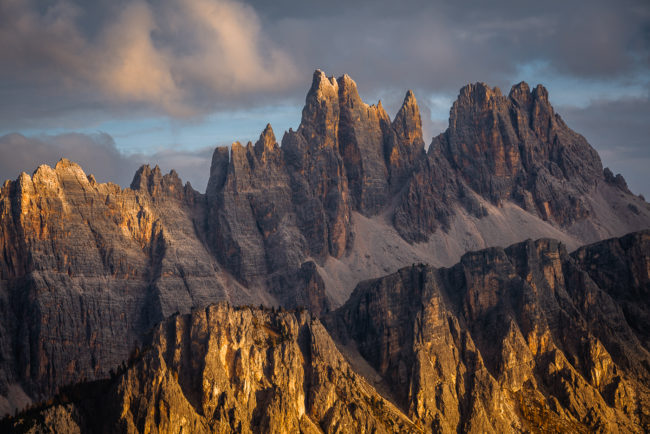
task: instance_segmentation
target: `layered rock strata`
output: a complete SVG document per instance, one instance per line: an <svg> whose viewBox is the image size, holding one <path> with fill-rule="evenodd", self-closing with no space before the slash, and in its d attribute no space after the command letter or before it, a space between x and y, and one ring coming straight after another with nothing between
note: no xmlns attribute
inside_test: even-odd
<svg viewBox="0 0 650 434"><path fill-rule="evenodd" d="M491 88L482 83L471 84L462 88L451 109L448 130L433 139L428 151L427 160L410 180L407 193L403 196L394 217L395 227L404 238L414 241L424 241L440 227L446 227L460 205L477 218L487 214L476 199L477 195L498 206L510 201L533 215L564 229L584 243L645 228L648 208L644 200L630 194L622 176L614 177L609 169L604 170L598 154L583 137L570 129L550 104L547 90L541 84L531 91L525 82L513 86L507 97L497 88ZM622 214L617 217L609 212L619 207Z"/></svg>

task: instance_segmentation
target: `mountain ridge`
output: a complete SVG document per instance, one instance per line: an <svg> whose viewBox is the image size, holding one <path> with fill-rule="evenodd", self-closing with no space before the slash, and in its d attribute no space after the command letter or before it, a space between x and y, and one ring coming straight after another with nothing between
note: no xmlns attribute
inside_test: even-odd
<svg viewBox="0 0 650 434"><path fill-rule="evenodd" d="M101 378L128 356L132 347L142 340L146 330L176 312L185 313L220 300L241 304L293 307L305 306L320 317L344 304L359 281L384 276L416 262L452 267L466 251L548 236L562 240L572 250L588 242L650 227L650 205L630 193L622 179L603 169L597 154L582 137L570 130L553 110L543 86L530 90L524 82L514 86L507 97L483 84L465 86L451 112L449 129L425 148L416 96L410 90L392 122L381 105L364 104L353 80L345 75L336 79L316 70L297 131L288 130L279 144L269 124L256 143L215 149L206 194L199 193L172 172L163 175L158 167L141 166L128 190L111 183L100 184L67 159L52 168L44 166L3 185L0 195L0 392L3 408L12 411L17 401L51 397L59 387L81 377Z"/></svg>

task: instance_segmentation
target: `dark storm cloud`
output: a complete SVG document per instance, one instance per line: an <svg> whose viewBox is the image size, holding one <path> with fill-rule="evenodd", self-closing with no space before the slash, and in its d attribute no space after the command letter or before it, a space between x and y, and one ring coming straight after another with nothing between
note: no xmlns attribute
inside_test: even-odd
<svg viewBox="0 0 650 434"><path fill-rule="evenodd" d="M426 91L452 91L471 81L484 81L494 85L509 86L521 66L533 62L541 63L554 73L583 78L617 79L648 70L650 8L646 1L592 1L588 2L566 1L535 2L521 1L472 2L388 1L358 1L352 7L346 2L304 2L294 6L291 1L269 2L254 2L259 15L274 25L269 27L271 35L282 47L292 47L291 53L301 70L315 64L335 74L346 72L368 89L384 86L416 87Z"/></svg>
<svg viewBox="0 0 650 434"><path fill-rule="evenodd" d="M175 169L183 181L189 181L195 189L204 192L207 184L213 147L190 151L169 149L162 150L149 155L141 154L125 155L118 150L112 137L104 132L92 135L72 133L51 136L29 137L14 133L0 137L0 180L16 179L21 171L33 172L40 164L47 164L52 167L63 157L71 159L80 165L87 174L93 174L99 182L115 182L124 187L129 186L135 172L142 164L159 165L165 173Z"/></svg>

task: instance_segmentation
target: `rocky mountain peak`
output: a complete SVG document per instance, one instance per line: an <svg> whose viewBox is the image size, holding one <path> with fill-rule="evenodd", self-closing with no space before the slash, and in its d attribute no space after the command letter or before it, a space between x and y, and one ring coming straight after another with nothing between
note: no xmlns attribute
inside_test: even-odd
<svg viewBox="0 0 650 434"><path fill-rule="evenodd" d="M509 94L509 98L517 102L520 106L529 108L532 101L532 96L529 85L523 81L512 86Z"/></svg>
<svg viewBox="0 0 650 434"><path fill-rule="evenodd" d="M413 92L410 89L406 94L402 105L395 117L392 125L398 136L401 140L405 141L408 145L424 149L424 143L422 129L422 123L418 104Z"/></svg>
<svg viewBox="0 0 650 434"><path fill-rule="evenodd" d="M173 169L167 174L163 175L158 165L152 169L147 163L138 169L135 174L130 187L133 190L148 193L151 197L156 198L162 195L166 195L170 197L182 198L184 191L182 182L176 171Z"/></svg>
<svg viewBox="0 0 650 434"><path fill-rule="evenodd" d="M210 170L210 175L206 192L207 196L212 196L214 193L222 188L226 180L229 162L230 156L229 158L230 151L228 147L224 146L218 146L213 153Z"/></svg>
<svg viewBox="0 0 650 434"><path fill-rule="evenodd" d="M355 104L364 104L359 96L357 86L355 81L351 79L350 75L345 74L340 77L336 80L339 86L339 99L341 105L351 105L353 108Z"/></svg>
<svg viewBox="0 0 650 434"><path fill-rule="evenodd" d="M279 153L279 147L272 128L270 122L264 129L254 147L257 158L262 159L268 158L269 155Z"/></svg>
<svg viewBox="0 0 650 434"><path fill-rule="evenodd" d="M552 107L550 106L548 90L543 85L539 84L531 91L530 87L526 82L522 81L520 83L513 85L509 94L509 99L517 103L520 108L526 111L530 112L532 108L533 103L544 106L548 112L552 111Z"/></svg>
<svg viewBox="0 0 650 434"><path fill-rule="evenodd" d="M363 212L370 213L375 213L384 205L388 189L388 174L385 162L383 145L384 139L383 123L388 121L388 117L383 110L379 110L378 106L370 106L362 101L358 93L356 83L346 74L337 79L340 85L339 92L340 118L339 123L338 142L339 152L343 158L352 195L354 206Z"/></svg>
<svg viewBox="0 0 650 434"><path fill-rule="evenodd" d="M36 169L31 177L32 181L38 182L42 184L49 184L58 183L58 176L56 170L47 165L43 164Z"/></svg>
<svg viewBox="0 0 650 434"><path fill-rule="evenodd" d="M357 86L355 81L346 73L342 75L336 80L340 87L342 86L348 88L352 88L356 89Z"/></svg>
<svg viewBox="0 0 650 434"><path fill-rule="evenodd" d="M401 107L400 110L401 111L408 108L409 109L417 109L419 112L419 107L418 107L414 92L413 91L409 89L406 93Z"/></svg>
<svg viewBox="0 0 650 434"><path fill-rule="evenodd" d="M339 86L337 82L333 77L327 78L323 71L318 70L314 73L312 85L307 95L305 105L302 112L302 119L298 132L302 134L308 141L310 146L315 148L326 147L332 148L336 147L338 130L339 108Z"/></svg>
<svg viewBox="0 0 650 434"><path fill-rule="evenodd" d="M597 243L568 255L563 244L551 239L530 240L505 248L492 248L465 254L457 265L443 270L415 264L383 278L361 282L346 303L326 319L327 327L344 342L353 341L361 354L389 386L398 403L409 410L409 416L421 421L425 430L434 432L511 431L542 424L554 431L644 431L649 421L647 410L629 411L648 399L648 334L646 330L648 303L638 301L647 299L649 274L646 266L650 237L647 231ZM448 377L457 387L458 372L471 372L472 381L456 388L443 385ZM504 415L503 406L489 403L514 398L515 411ZM492 390L478 397L478 389ZM464 423L470 413L472 424ZM556 402L549 409L546 402Z"/></svg>
<svg viewBox="0 0 650 434"><path fill-rule="evenodd" d="M71 170L75 171L78 170L82 170L80 166L76 163L66 158L61 158L57 163L55 166L55 170L58 171L64 171Z"/></svg>
<svg viewBox="0 0 650 434"><path fill-rule="evenodd" d="M543 237L558 238L572 250L581 244L649 227L650 205L628 192L622 178L602 169L597 153L553 112L546 89L518 83L505 98L499 90L478 82L462 88L450 115L449 129L434 139L425 155L421 116L415 95L409 90L393 122L382 107L364 104L351 77L330 78L316 70L298 131L288 130L280 148L269 124L256 142L215 148L206 195L184 188L174 170L165 176L159 167L141 166L128 190L112 184L96 184L76 165L66 160L5 184L0 192L0 414L13 385L19 384L32 399L47 399L60 386L81 377L97 379L122 360L153 324L176 311L183 313L223 298L235 305L260 303L288 308L303 306L321 317L344 303L357 282L363 282L346 317L335 314L355 341L372 379L381 378L412 418L421 422L426 431L506 431L529 427L509 424L530 408L520 409L489 429L490 421L502 417L481 407L522 402L485 389L486 383L524 394L566 389L560 384L537 388L538 374L556 354L573 360L587 353L604 354L599 346L564 348L567 336L554 336L560 352L549 346L548 324L563 334L593 317L569 319L586 301L602 307L607 299L581 295L585 273L571 272L572 260L560 246L543 240L461 256L468 251ZM230 372L203 403L223 410L247 408L238 389L250 390L240 375L241 362L255 358L229 353L213 367ZM599 357L591 357L578 367L590 378L612 374L595 393L605 397L599 408L625 401L633 413L636 409L615 371L588 372ZM183 375L202 375L193 349L185 368L166 374L172 389L185 388L192 406L204 382L188 383ZM248 410L259 409L238 419L257 424L270 404L273 377L259 384ZM281 334L261 327L237 350L258 345L262 359ZM634 282L636 270L643 270L647 242L626 255L631 271L621 267L619 281ZM636 312L635 296L622 301L640 336L648 343L646 311ZM575 397L560 394L559 403L542 396L536 404L561 408ZM184 333L166 333L182 350L195 347ZM604 257L601 249L589 249L583 269L593 275L592 261ZM299 351L284 361L309 368L309 352ZM345 410L327 405L323 413L310 413L318 423ZM210 423L215 408L197 406L197 419ZM578 418L589 417L585 406L566 409ZM220 395L231 380L238 390L228 397ZM274 314L262 310L255 317L261 325ZM444 270L423 265L403 268L418 262L451 267ZM554 372L569 372L565 362L551 366ZM225 308L215 310L230 318L239 314ZM298 345L308 344L307 335L297 332ZM548 321L540 316L535 306L548 310ZM586 332L577 338L586 345L592 340ZM611 274L606 271L594 276L606 282ZM361 401L348 408L356 417ZM213 327L216 340L228 335ZM357 431L339 424L333 431ZM205 345L202 328L195 344ZM401 269L379 282L370 280ZM278 359L275 355L268 366L275 370ZM574 388L576 375L564 379ZM225 319L221 326L241 326ZM536 367L528 363L540 353ZM581 393L576 399L592 399Z"/></svg>
<svg viewBox="0 0 650 434"><path fill-rule="evenodd" d="M162 179L162 174L158 165L156 165L153 169L147 164L143 165L137 170L131 183L131 189L136 190L149 191L150 187L161 183Z"/></svg>
<svg viewBox="0 0 650 434"><path fill-rule="evenodd" d="M54 191L60 189L62 183L67 182L77 182L84 187L90 184L93 184L94 178L91 174L87 176L83 169L76 163L63 157L53 168L45 164L41 165L36 169L31 177L28 175L22 179L24 186L31 185L38 190L45 189Z"/></svg>
<svg viewBox="0 0 650 434"><path fill-rule="evenodd" d="M250 172L255 166L252 153L253 147L249 141L245 146L238 141L236 141L231 144L231 152L229 168L229 172L235 175L230 179L234 182L242 179L242 176L250 175Z"/></svg>
<svg viewBox="0 0 650 434"><path fill-rule="evenodd" d="M411 178L408 195L402 198L402 203L394 218L396 228L406 239L419 240L426 239L426 235L410 232L406 228L428 227L430 232L441 226L445 227L451 216L456 213L453 203L460 203L470 214L480 218L486 214L486 208L479 204L474 193L500 208L507 202L513 202L529 213L564 228L592 219L611 204L593 205L585 195L596 194L594 189L605 183L601 161L597 153L582 136L571 130L555 112L550 103L547 89L540 84L531 89L527 83L521 82L513 86L507 98L497 88L491 88L483 83L468 84L462 88L450 112L449 127L444 133L434 139L429 149L429 161L416 176ZM424 215L416 210L434 207L436 213ZM594 234L601 231L599 223L587 231L597 238ZM629 210L640 210L639 206L630 204ZM611 182L612 175L608 184L615 186L624 184ZM626 219L637 220L628 213ZM586 234L581 231L578 237L583 238ZM614 231L611 235L623 233Z"/></svg>
<svg viewBox="0 0 650 434"><path fill-rule="evenodd" d="M460 128L469 133L473 133L471 126L481 122L483 118L493 118L497 116L495 112L505 109L506 101L498 87L491 88L481 81L473 84L469 84L460 89L459 94L450 111L450 128L453 130Z"/></svg>
<svg viewBox="0 0 650 434"><path fill-rule="evenodd" d="M338 97L339 84L335 77L328 77L322 70L316 70L313 75L312 85L307 95L307 99L314 98L318 100L327 100Z"/></svg>
<svg viewBox="0 0 650 434"><path fill-rule="evenodd" d="M549 99L548 100L549 96L548 91L543 85L539 84L538 84L533 91L533 97L538 100L548 103Z"/></svg>
<svg viewBox="0 0 650 434"><path fill-rule="evenodd" d="M490 102L502 97L502 93L498 87L491 88L486 84L482 82L477 82L472 84L468 84L461 88L456 102L454 106L470 107L473 106L484 107L490 104Z"/></svg>
<svg viewBox="0 0 650 434"><path fill-rule="evenodd" d="M72 176L77 178L82 181L88 179L83 169L76 163L66 158L61 158L57 163L53 169L47 165L40 165L32 176L46 182L47 180L54 181L60 176Z"/></svg>

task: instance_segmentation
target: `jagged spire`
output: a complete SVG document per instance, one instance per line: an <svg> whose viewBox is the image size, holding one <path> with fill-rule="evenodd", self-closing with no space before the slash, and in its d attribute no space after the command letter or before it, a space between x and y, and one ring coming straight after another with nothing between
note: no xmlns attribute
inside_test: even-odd
<svg viewBox="0 0 650 434"><path fill-rule="evenodd" d="M502 97L502 93L498 87L491 88L486 84L482 82L478 82L469 84L462 87L452 109L457 108L475 106L486 106L494 99Z"/></svg>
<svg viewBox="0 0 650 434"><path fill-rule="evenodd" d="M182 195L182 183L176 171L173 169L167 174L163 175L158 165L152 169L148 164L144 164L137 170L131 183L130 188L137 191L148 192L151 196L155 196L163 192L167 192L179 197Z"/></svg>
<svg viewBox="0 0 650 434"><path fill-rule="evenodd" d="M309 100L310 96L319 97L328 96L332 94L332 93L336 94L338 91L338 84L337 80L333 77L327 77L325 73L322 70L318 69L313 74L312 84L310 89L307 95L307 100Z"/></svg>
<svg viewBox="0 0 650 434"><path fill-rule="evenodd" d="M509 93L508 97L521 107L528 109L532 102L532 95L529 86L526 82L523 81L514 85L513 85Z"/></svg>
<svg viewBox="0 0 650 434"><path fill-rule="evenodd" d="M413 146L424 148L424 143L422 131L422 123L418 104L413 92L409 89L406 94L402 105L393 122L393 127L400 140L406 144Z"/></svg>
<svg viewBox="0 0 650 434"><path fill-rule="evenodd" d="M313 77L312 85L307 95L305 105L302 112L302 117L301 124L298 131L307 139L311 146L318 147L327 147L332 148L336 147L336 126L338 123L340 111L339 104L339 86L337 82L333 77L327 78L324 72L320 70L315 70Z"/></svg>
<svg viewBox="0 0 650 434"><path fill-rule="evenodd" d="M258 158L262 158L265 153L272 152L278 148L277 141L270 123L269 122L261 134L257 142L255 143L254 148L255 154Z"/></svg>

